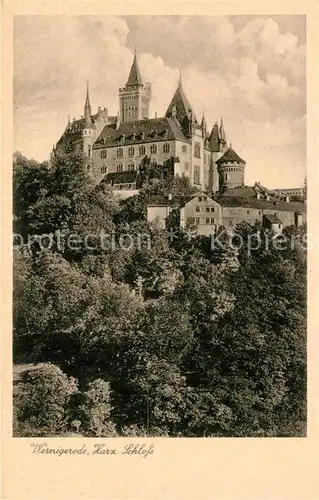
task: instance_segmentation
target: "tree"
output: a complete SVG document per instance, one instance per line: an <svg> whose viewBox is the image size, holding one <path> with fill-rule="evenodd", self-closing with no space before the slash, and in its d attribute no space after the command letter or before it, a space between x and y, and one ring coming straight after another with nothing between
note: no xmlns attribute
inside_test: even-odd
<svg viewBox="0 0 319 500"><path fill-rule="evenodd" d="M21 382L18 386L14 395L14 403L17 427L16 432L19 435L34 434L34 432L44 435L53 435L65 432L68 428L71 411L70 402L73 395L77 393L77 380L72 377L68 377L56 366L51 364L45 363L32 370L27 370L22 375Z"/></svg>
<svg viewBox="0 0 319 500"><path fill-rule="evenodd" d="M83 401L80 410L82 426L87 433L91 436L106 437L115 436L116 434L115 426L111 420L111 413L112 409L111 402L111 395L110 384L101 379L97 379L90 383L89 384L88 389L83 394Z"/></svg>

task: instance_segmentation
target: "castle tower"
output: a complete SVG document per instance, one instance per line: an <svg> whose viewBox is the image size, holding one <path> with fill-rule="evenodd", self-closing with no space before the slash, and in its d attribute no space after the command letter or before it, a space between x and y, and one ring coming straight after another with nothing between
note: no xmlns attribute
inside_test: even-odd
<svg viewBox="0 0 319 500"><path fill-rule="evenodd" d="M221 190L233 188L244 185L244 180L245 168L246 162L242 159L239 156L232 148L231 143L230 146L223 155L216 162L218 170L219 176L219 189Z"/></svg>
<svg viewBox="0 0 319 500"><path fill-rule="evenodd" d="M129 122L141 120L145 118L149 118L149 110L151 95L151 86L148 82L144 84L141 75L138 64L136 51L134 57L134 58L127 82L124 88L119 88L119 96L120 122Z"/></svg>
<svg viewBox="0 0 319 500"><path fill-rule="evenodd" d="M84 123L82 131L83 145L83 151L84 155L88 158L92 158L92 148L94 140L94 136L95 128L91 116L91 108L89 96L89 84L87 81L87 87L86 98L84 108Z"/></svg>

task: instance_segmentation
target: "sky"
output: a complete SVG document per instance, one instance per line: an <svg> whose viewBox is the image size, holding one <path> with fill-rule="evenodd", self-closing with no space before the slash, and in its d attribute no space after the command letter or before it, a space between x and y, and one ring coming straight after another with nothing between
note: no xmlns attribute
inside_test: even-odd
<svg viewBox="0 0 319 500"><path fill-rule="evenodd" d="M306 170L306 25L304 16L118 16L16 16L14 26L14 148L28 157L41 161L48 158L52 148L66 128L68 116L79 118L83 113L87 79L89 81L92 112L96 112L98 106L107 107L110 115L116 115L118 108L118 88L125 85L136 49L143 79L153 85L150 117L163 116L177 86L179 71L181 70L184 90L199 120L204 110L209 130L222 116L228 142L246 162L246 185L258 181L271 188L289 188L302 186Z"/></svg>

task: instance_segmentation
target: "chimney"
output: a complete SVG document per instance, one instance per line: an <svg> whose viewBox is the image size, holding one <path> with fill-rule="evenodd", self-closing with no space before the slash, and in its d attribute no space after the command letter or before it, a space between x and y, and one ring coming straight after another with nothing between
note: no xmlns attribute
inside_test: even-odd
<svg viewBox="0 0 319 500"><path fill-rule="evenodd" d="M170 192L168 195L168 200L171 201L172 201L172 195Z"/></svg>
<svg viewBox="0 0 319 500"><path fill-rule="evenodd" d="M269 201L270 201L270 195L268 194L266 194L266 200Z"/></svg>
<svg viewBox="0 0 319 500"><path fill-rule="evenodd" d="M260 192L257 192L257 199L260 200Z"/></svg>
<svg viewBox="0 0 319 500"><path fill-rule="evenodd" d="M285 202L289 203L290 200L289 195L286 195L285 198Z"/></svg>

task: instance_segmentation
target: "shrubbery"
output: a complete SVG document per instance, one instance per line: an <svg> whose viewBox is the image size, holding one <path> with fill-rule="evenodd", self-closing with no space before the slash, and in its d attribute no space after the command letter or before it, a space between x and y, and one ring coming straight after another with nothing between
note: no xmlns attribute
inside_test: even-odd
<svg viewBox="0 0 319 500"><path fill-rule="evenodd" d="M30 234L53 233L59 230L84 236L104 230L114 232L117 239L122 232L132 235L148 231L151 236L151 244L126 250L122 249L42 249L34 243L14 251L14 361L19 362L45 363L36 370L26 373L16 388L15 405L15 432L19 435L58 435L75 432L91 436L133 435L202 436L304 436L306 417L306 253L300 246L282 251L262 248L251 253L227 247L212 251L209 238L199 237L188 240L181 230L171 242L163 230L144 220L147 197L152 193L164 194L174 190L179 194L189 194L192 189L184 178L168 186L158 180L144 187L138 196L121 202L116 201L108 191L90 184L79 157L65 154L56 157L51 166L35 164L16 154L14 161L14 185L15 231ZM237 228L244 240L253 229L246 223ZM300 230L287 228L296 235Z"/></svg>

